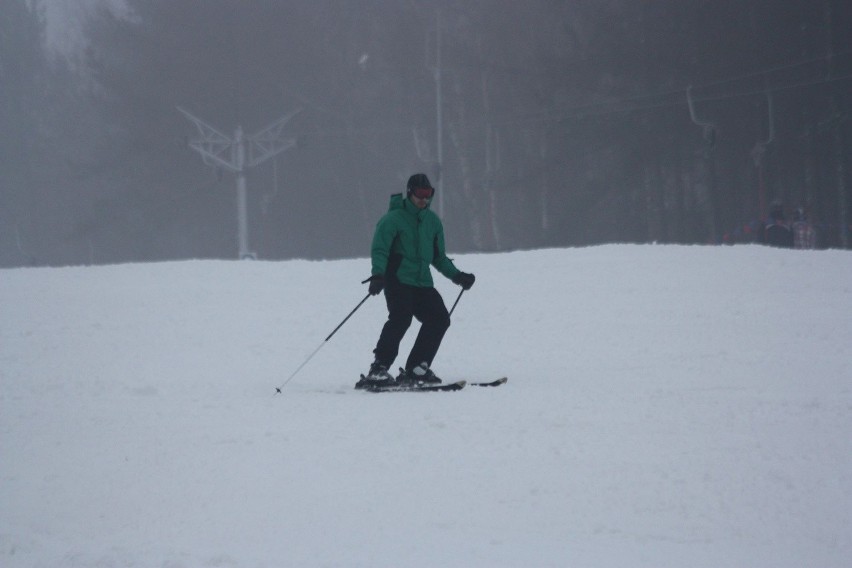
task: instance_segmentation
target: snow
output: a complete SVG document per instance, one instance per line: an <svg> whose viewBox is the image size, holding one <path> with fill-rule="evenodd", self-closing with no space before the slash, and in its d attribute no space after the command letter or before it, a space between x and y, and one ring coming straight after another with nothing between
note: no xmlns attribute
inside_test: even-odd
<svg viewBox="0 0 852 568"><path fill-rule="evenodd" d="M366 293L367 260L262 262L195 261L111 266L0 270L0 565L7 567L567 567L842 567L852 558L852 399L850 392L852 268L850 252L780 250L756 247L611 246L455 256L458 267L477 274L477 284L462 297L434 368L445 379L511 379L495 389L469 387L461 392L373 394L352 390L357 374L366 370L386 310L380 298L369 299L328 343L322 341ZM450 306L460 290L438 275L438 287ZM274 390L316 349L320 350L278 395Z"/></svg>

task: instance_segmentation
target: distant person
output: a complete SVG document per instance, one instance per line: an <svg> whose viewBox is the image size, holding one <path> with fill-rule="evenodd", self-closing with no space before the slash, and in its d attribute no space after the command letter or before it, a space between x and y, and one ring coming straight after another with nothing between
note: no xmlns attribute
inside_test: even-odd
<svg viewBox="0 0 852 568"><path fill-rule="evenodd" d="M434 288L430 266L434 266L439 272L467 291L473 286L475 279L473 274L461 272L446 255L443 227L440 219L429 207L435 191L425 174L413 174L408 180L405 197L400 193L391 196L389 210L377 223L371 246L372 275L369 280L369 294L376 295L384 291L388 312L388 317L373 352L375 356L367 374L357 383L355 388L395 384L415 384L442 383L430 368L450 323L448 311L439 292ZM398 354L400 344L414 317L422 324L404 367L395 379L388 371Z"/></svg>
<svg viewBox="0 0 852 568"><path fill-rule="evenodd" d="M774 202L770 208L769 218L764 228L763 243L770 246L785 248L793 248L794 244L794 238L792 230L786 221L783 205L778 202Z"/></svg>
<svg viewBox="0 0 852 568"><path fill-rule="evenodd" d="M816 231L808 220L804 208L801 207L797 209L795 222L793 224L792 228L794 239L794 248L799 249L815 249L817 238Z"/></svg>

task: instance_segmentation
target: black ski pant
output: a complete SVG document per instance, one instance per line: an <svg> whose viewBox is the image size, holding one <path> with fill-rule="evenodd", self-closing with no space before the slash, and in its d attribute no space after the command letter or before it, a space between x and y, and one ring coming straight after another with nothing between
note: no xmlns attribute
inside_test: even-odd
<svg viewBox="0 0 852 568"><path fill-rule="evenodd" d="M402 284L398 282L389 282L384 291L388 309L388 319L384 325L374 352L376 361L389 368L398 355L400 343L412 322L412 318L416 318L422 324L404 369L410 370L424 361L431 366L450 323L448 311L440 294L434 287L418 287Z"/></svg>

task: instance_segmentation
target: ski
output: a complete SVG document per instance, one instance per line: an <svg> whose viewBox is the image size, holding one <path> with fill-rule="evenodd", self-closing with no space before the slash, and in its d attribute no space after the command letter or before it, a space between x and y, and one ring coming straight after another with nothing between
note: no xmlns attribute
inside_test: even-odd
<svg viewBox="0 0 852 568"><path fill-rule="evenodd" d="M403 392L456 391L463 389L466 385L481 387L497 387L507 383L508 379L506 376L492 381L480 382L472 382L465 380L459 380L442 384L404 383L400 384L395 382L388 384L376 383L378 384L362 384L359 380L359 386L355 386L357 390L364 390L370 392ZM360 380L365 381L365 377L362 375Z"/></svg>
<svg viewBox="0 0 852 568"><path fill-rule="evenodd" d="M504 384L508 381L508 377L503 377L496 380L488 382L473 382L467 383L472 386L487 387L496 387Z"/></svg>
<svg viewBox="0 0 852 568"><path fill-rule="evenodd" d="M463 380L444 384L403 384L381 385L368 385L362 389L368 392L428 392L451 391L457 391L462 389L466 386L467 382Z"/></svg>
<svg viewBox="0 0 852 568"><path fill-rule="evenodd" d="M380 385L368 385L358 390L365 390L369 392L420 392L457 391L463 389L466 385L482 387L497 387L503 385L509 380L506 376L492 381L482 382L469 382L465 380L461 380L443 384L402 384Z"/></svg>

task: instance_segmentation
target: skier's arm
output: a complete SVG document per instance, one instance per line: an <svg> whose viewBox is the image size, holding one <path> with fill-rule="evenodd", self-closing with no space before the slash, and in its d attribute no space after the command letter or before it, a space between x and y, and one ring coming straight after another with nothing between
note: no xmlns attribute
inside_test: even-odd
<svg viewBox="0 0 852 568"><path fill-rule="evenodd" d="M446 255L442 226L439 226L439 230L435 237L434 248L435 246L433 264L440 272L454 283L460 285L465 290L469 290L473 285L475 281L475 275L460 271Z"/></svg>
<svg viewBox="0 0 852 568"><path fill-rule="evenodd" d="M460 271L446 255L444 237L442 226L440 226L438 231L435 236L434 241L434 247L433 266L443 275L451 280L457 276Z"/></svg>
<svg viewBox="0 0 852 568"><path fill-rule="evenodd" d="M392 244L396 234L393 224L387 217L383 217L377 224L374 234L371 247L371 261L372 265L371 272L372 275L385 274L387 267Z"/></svg>

